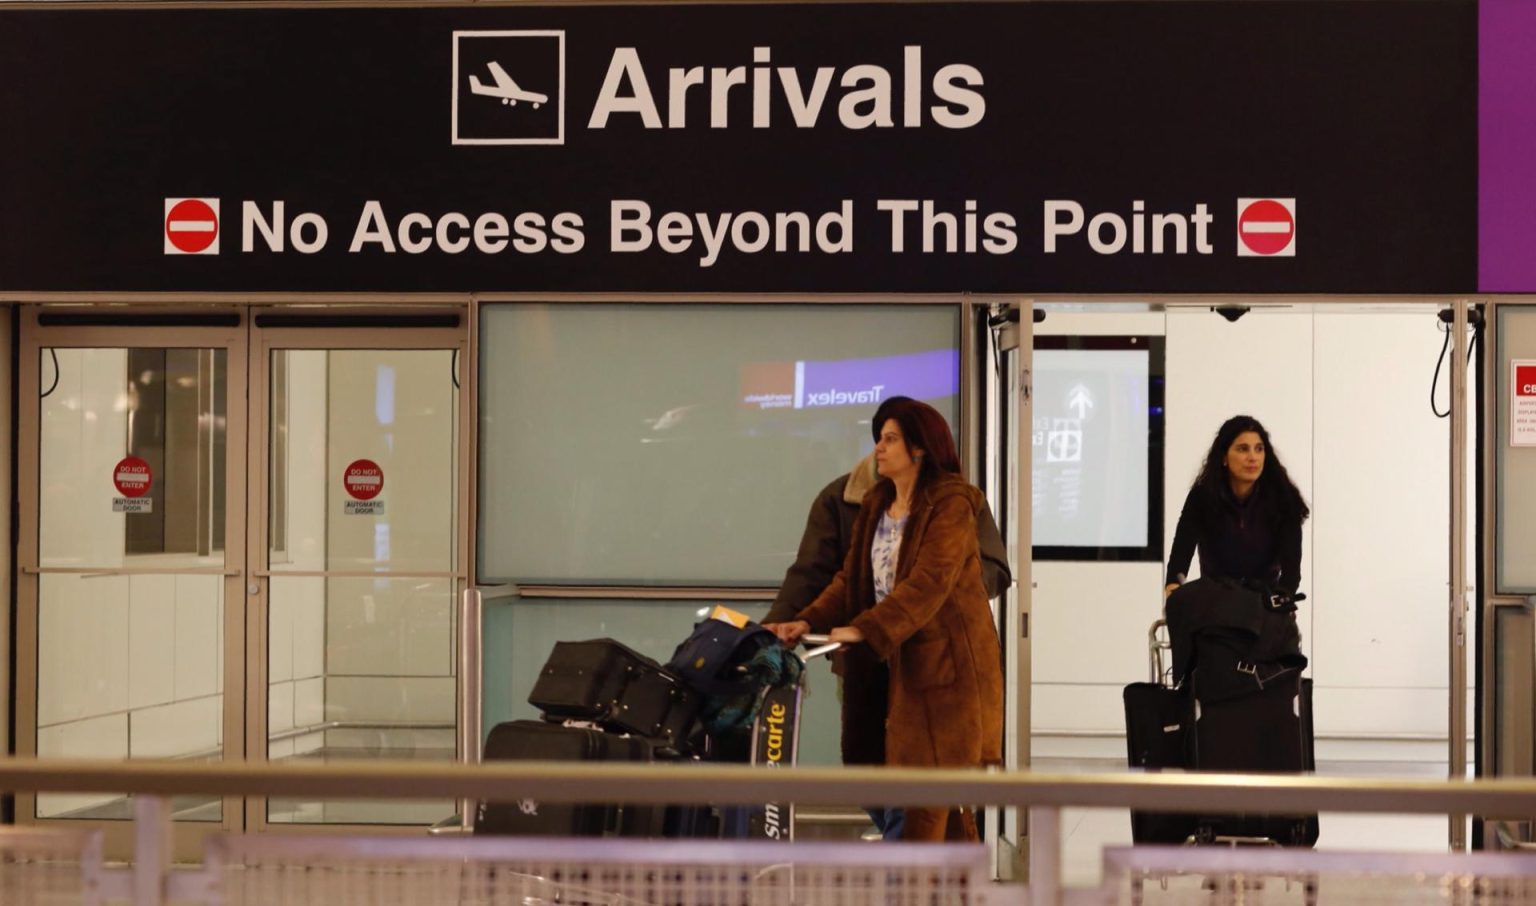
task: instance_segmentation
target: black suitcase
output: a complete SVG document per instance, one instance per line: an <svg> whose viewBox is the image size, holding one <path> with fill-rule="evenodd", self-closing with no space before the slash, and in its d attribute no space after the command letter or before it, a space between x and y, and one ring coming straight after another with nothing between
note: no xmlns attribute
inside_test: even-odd
<svg viewBox="0 0 1536 906"><path fill-rule="evenodd" d="M1185 690L1171 689L1159 683L1144 682L1126 685L1123 695L1127 731L1128 763L1133 768L1153 769L1168 768L1182 769L1188 765L1190 730L1194 723L1194 702ZM1133 842L1138 843L1183 844L1199 832L1197 816L1189 813L1157 812L1131 810Z"/></svg>
<svg viewBox="0 0 1536 906"><path fill-rule="evenodd" d="M527 798L511 803L482 802L478 805L474 830L475 834L533 836L663 836L666 813L664 807L550 803ZM524 720L498 724L489 734L483 760L595 761L646 762L675 755L673 749L653 740L604 732L599 729L563 726L543 721Z"/></svg>
<svg viewBox="0 0 1536 906"><path fill-rule="evenodd" d="M527 700L551 719L591 721L616 732L635 734L680 746L687 740L702 703L700 695L651 659L610 638L555 644Z"/></svg>
<svg viewBox="0 0 1536 906"><path fill-rule="evenodd" d="M1312 681L1296 673L1266 684L1260 692L1216 702L1199 702L1195 710L1194 730L1189 739L1191 770L1241 772L1307 772L1315 769L1312 711ZM1244 838L1268 838L1284 846L1314 846L1319 836L1318 815L1235 814L1197 817L1197 839L1210 840L1219 837ZM1191 676L1195 701L1199 701L1199 667Z"/></svg>

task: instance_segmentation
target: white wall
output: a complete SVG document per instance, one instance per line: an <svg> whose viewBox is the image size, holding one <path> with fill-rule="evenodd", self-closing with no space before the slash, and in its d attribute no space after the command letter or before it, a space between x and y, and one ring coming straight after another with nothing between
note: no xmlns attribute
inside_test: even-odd
<svg viewBox="0 0 1536 906"><path fill-rule="evenodd" d="M1183 499L1216 430L1225 418L1242 412L1259 418L1271 432L1274 447L1314 511L1304 530L1302 629L1314 683L1318 739L1348 735L1444 734L1447 725L1448 421L1432 417L1428 403L1430 381L1443 335L1436 329L1435 306L1384 313L1256 309L1234 324L1203 308L1154 313L1050 314L1036 333L1165 334L1167 354L1164 534L1167 552ZM1035 755L1124 756L1122 687L1148 677L1146 631L1160 613L1164 563L1086 563L1036 562L1033 718Z"/></svg>

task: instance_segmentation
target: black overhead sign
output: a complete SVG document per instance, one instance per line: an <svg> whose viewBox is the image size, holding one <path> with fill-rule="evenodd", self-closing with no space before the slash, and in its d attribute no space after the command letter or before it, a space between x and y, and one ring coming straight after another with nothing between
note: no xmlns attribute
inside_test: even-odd
<svg viewBox="0 0 1536 906"><path fill-rule="evenodd" d="M709 6L52 10L0 10L0 291L286 291L1273 292L1444 293L1476 289L1476 7L1473 2L1286 2L1210 2Z"/></svg>

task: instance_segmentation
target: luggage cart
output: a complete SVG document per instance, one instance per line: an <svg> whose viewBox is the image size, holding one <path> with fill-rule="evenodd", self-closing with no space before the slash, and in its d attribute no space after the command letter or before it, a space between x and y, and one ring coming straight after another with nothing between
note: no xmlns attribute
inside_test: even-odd
<svg viewBox="0 0 1536 906"><path fill-rule="evenodd" d="M1171 640L1166 619L1159 618L1152 623L1147 633L1149 682L1171 694L1177 689L1172 673ZM1197 822L1194 831L1181 842L1186 846L1271 847L1283 848L1282 841L1266 836L1227 835L1215 833L1211 827ZM1215 892L1223 902L1240 902L1245 892L1263 885L1262 877L1206 877L1203 888ZM1131 872L1131 904L1139 906L1144 903L1146 880L1155 878L1163 890L1167 890L1170 875L1150 872ZM1317 875L1307 875L1301 880L1305 906L1316 906L1318 891ZM1192 699L1189 703L1190 724L1184 732L1193 733L1200 714L1200 702ZM1294 878L1285 875L1285 889L1288 893Z"/></svg>
<svg viewBox="0 0 1536 906"><path fill-rule="evenodd" d="M802 641L810 647L804 652L794 652L802 667L795 682L784 686L766 687L760 691L752 727L751 764L767 767L793 766L797 763L800 724L805 687L805 666L816 657L827 656L843 647L823 635L806 635ZM750 806L745 829L745 838L793 841L795 804L787 802L769 802Z"/></svg>

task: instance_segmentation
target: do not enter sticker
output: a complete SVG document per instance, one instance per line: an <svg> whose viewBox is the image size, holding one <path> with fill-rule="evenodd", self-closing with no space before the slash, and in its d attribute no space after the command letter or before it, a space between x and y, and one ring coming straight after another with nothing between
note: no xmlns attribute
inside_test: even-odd
<svg viewBox="0 0 1536 906"><path fill-rule="evenodd" d="M144 513L152 512L152 499L147 496L152 487L153 477L150 465L143 459L130 456L122 459L113 467L112 480L115 488L121 496L113 498L113 512Z"/></svg>
<svg viewBox="0 0 1536 906"><path fill-rule="evenodd" d="M384 502L376 499L382 490L384 482L384 477L381 467L376 463L367 459L358 459L347 465L343 473L343 483L346 493L351 499L344 503L344 512L349 515L377 515L384 513Z"/></svg>

